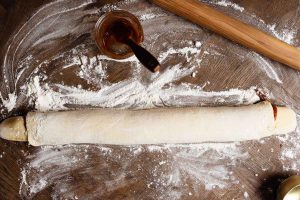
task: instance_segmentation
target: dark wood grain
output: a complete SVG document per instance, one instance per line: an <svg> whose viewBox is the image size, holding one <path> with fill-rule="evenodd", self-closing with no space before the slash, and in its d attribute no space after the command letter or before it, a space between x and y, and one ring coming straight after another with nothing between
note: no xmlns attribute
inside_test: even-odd
<svg viewBox="0 0 300 200"><path fill-rule="evenodd" d="M208 91L218 91L236 87L248 88L255 83L262 88L267 85L269 90L277 95L271 101L282 103L286 102L285 95L291 96L296 102L300 100L298 96L300 89L288 90L286 86L294 84L293 80L298 76L296 72L279 64L274 64L274 68L290 75L284 86L274 84L264 71L258 69L255 63L250 61L248 55L249 51L211 32L199 30L198 34L187 32L177 37L178 41L186 38L203 39L203 50L210 46L210 50L218 50L223 56L203 58L203 62L196 69L198 73L196 77L186 76L173 84L187 83L201 85L208 80L216 80L204 88ZM280 181L290 175L299 172L291 170L285 173L280 158L280 153L283 146L290 146L275 138L270 137L263 143L256 141L250 141L241 144L241 148L249 154L249 159L238 162L232 172L238 177L239 184L230 185L224 189L206 190L204 184L200 184L195 188L201 192L191 196L183 194L182 199L207 199L212 200L235 199L245 199L243 192L247 191L250 199L258 199L267 200L274 199L275 192ZM147 182L153 180L153 167L158 165L158 163L169 156L166 152L154 153L144 152L128 166L131 172L125 175L127 183L112 191L106 191L98 199L157 199L157 190L162 185L147 187ZM0 200L20 199L19 191L21 179L21 171L29 161L28 155L35 153L39 148L29 146L25 143L10 142L0 139L0 196ZM0 63L2 63L4 47L9 37L41 6L51 1L49 0L0 0ZM298 0L235 0L234 2L246 8L249 12L254 13L268 23L280 23L281 18L287 13L297 10ZM113 156L100 156L91 150L88 153L91 158L91 167L95 167L92 175L102 176L103 181L112 179L111 171L119 171L123 163L114 161ZM89 182L93 177L87 177L78 170L69 172L73 182L81 181L81 188L76 189L78 194L88 194L102 187L98 182ZM124 80L131 75L133 70L119 63L107 69L109 83L114 83ZM52 199L53 184L37 194L34 199L43 200ZM55 76L48 79L54 83L62 81L69 85L78 84L70 76L62 77ZM152 52L161 47L161 37L153 43ZM240 60L231 50L242 51L245 56ZM30 109L25 106L12 114L26 113ZM190 189L194 187L187 177L183 185ZM170 170L168 165L160 167L159 173L163 173ZM163 35L163 40L172 44L174 38ZM123 148L111 147L120 155L130 155L122 153ZM144 82L149 82L147 71L142 71ZM172 57L168 60L168 64L175 64L177 57ZM109 1L97 1L97 6L102 5ZM64 72L71 75L71 68ZM70 156L75 156L79 153L74 151ZM178 191L182 188L171 188L171 190ZM102 172L97 170L105 168ZM268 171L261 170L266 167ZM230 9L227 14L232 14ZM142 169L137 170L138 166ZM100 88L91 88L96 90ZM32 176L38 175L33 173ZM287 102L292 104L295 102Z"/></svg>
<svg viewBox="0 0 300 200"><path fill-rule="evenodd" d="M0 180L0 193L1 199L19 199L19 188L20 174L21 164L24 160L24 156L21 151L28 151L28 147L27 144L18 143L1 140L0 143L0 150L2 157L0 161L0 173L1 171ZM4 154L1 152L5 152Z"/></svg>

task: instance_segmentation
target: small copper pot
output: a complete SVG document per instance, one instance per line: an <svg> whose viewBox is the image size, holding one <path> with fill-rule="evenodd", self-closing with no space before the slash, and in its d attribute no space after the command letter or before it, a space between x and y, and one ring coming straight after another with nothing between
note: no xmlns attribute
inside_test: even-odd
<svg viewBox="0 0 300 200"><path fill-rule="evenodd" d="M124 59L129 57L133 55L131 48L127 45L119 42L114 38L110 32L113 26L117 23L123 23L123 25L127 26L130 31L130 38L137 44L142 43L144 39L144 35L142 27L138 19L132 14L126 11L120 10L111 11L106 13L100 17L95 26L95 39L98 46L101 52L111 58L116 59Z"/></svg>

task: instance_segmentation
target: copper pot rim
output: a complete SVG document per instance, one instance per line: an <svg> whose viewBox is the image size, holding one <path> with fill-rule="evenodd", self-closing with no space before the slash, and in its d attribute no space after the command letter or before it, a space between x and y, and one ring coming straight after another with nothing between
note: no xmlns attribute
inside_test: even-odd
<svg viewBox="0 0 300 200"><path fill-rule="evenodd" d="M144 35L142 26L140 22L136 16L129 12L124 10L114 10L105 13L99 18L94 27L94 36L96 43L98 47L101 52L102 53L107 56L114 59L125 59L134 55L132 51L130 51L125 54L118 54L103 48L103 41L99 40L97 36L98 35L100 34L101 26L105 20L109 17L114 17L116 21L118 19L122 19L127 21L131 24L137 25L136 26L139 31L138 32L138 38L135 42L139 44L139 43L143 42L144 38Z"/></svg>
<svg viewBox="0 0 300 200"><path fill-rule="evenodd" d="M277 193L277 200L287 200L286 198L290 195L296 192L299 193L300 189L300 176L298 175L293 175L282 182L279 187ZM295 191L295 189L299 189L299 191ZM300 197L300 194L299 195Z"/></svg>

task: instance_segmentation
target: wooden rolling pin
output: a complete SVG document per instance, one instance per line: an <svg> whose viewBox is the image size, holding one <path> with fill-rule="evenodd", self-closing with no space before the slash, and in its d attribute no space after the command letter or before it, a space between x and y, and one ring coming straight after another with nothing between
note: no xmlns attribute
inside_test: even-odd
<svg viewBox="0 0 300 200"><path fill-rule="evenodd" d="M295 69L300 70L300 51L296 48L266 33L261 31L256 28L224 14L204 4L199 2L199 0L149 0L152 2L167 10L185 18L197 24L213 31L229 39L247 47L272 59Z"/></svg>

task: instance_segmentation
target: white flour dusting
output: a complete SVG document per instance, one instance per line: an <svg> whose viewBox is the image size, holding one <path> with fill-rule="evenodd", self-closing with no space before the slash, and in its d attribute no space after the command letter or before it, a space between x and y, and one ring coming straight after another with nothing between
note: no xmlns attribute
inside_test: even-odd
<svg viewBox="0 0 300 200"><path fill-rule="evenodd" d="M153 19L157 17L159 17L159 16L152 13L147 13L142 15L141 15L139 19L142 21Z"/></svg>
<svg viewBox="0 0 300 200"><path fill-rule="evenodd" d="M244 197L245 199L249 199L249 194L246 192L244 192Z"/></svg>
<svg viewBox="0 0 300 200"><path fill-rule="evenodd" d="M193 73L194 68L185 68L180 65L172 66L160 73L151 75L151 82L148 86L139 81L136 77L112 84L101 82L106 78L107 68L100 63L105 60L112 60L104 56L98 56L90 58L82 56L72 59L72 63L68 63L67 66L79 65L80 70L78 75L82 78L101 86L101 90L96 91L86 90L79 87L70 86L58 84L50 85L48 83L42 84L40 81L46 77L35 75L30 83L23 87L28 97L34 97L36 109L42 111L67 109L66 104L88 105L100 107L139 108L151 108L166 105L172 106L187 105L205 105L205 99L215 99L215 102L223 103L244 104L250 104L259 101L259 97L255 93L256 88L252 87L247 90L235 89L231 89L227 91L213 92L204 92L202 87L206 87L206 83L202 86L187 84L177 85L179 86L172 85L173 82ZM178 49L171 48L165 52L161 53L158 58L162 62L169 56L175 54L180 54L184 55L187 61L191 61L194 55L200 54L198 48L184 47L186 48ZM126 60L139 63L134 56ZM183 101L179 99L188 97L194 102ZM126 62L124 60L114 62ZM62 66L63 69L67 67Z"/></svg>
<svg viewBox="0 0 300 200"><path fill-rule="evenodd" d="M135 177L136 171L132 171L132 166L136 163L141 163L142 165L140 169L144 174L150 174L152 178L146 178L146 187L152 189L157 188L158 199L180 199L182 193L173 188L180 188L186 190L187 193L197 193L197 189L199 185L204 184L207 190L219 188L220 189L230 186L228 183L235 184L239 183L234 177L230 169L238 163L240 159L244 159L248 157L247 153L241 151L237 143L211 144L173 145L155 145L122 147L121 151L117 151L113 148L103 146L89 145L82 145L80 149L75 145L69 145L62 147L43 147L34 154L29 157L30 161L24 168L22 172L22 181L20 189L20 194L25 197L29 198L33 198L35 194L50 186L54 188L54 196L62 198L72 198L76 193L76 186L87 187L81 183L75 183L68 178L70 175L70 170L80 170L82 175L90 178L94 186L101 188L96 192L89 194L88 198L94 198L102 194L107 190L112 191L121 188L131 182L125 178L130 174ZM123 163L121 169L112 171L113 179L106 180L104 177L100 178L95 174L95 170L104 171L111 166L108 165L96 165L98 159L107 159L111 161ZM151 162L155 164L149 166L145 169L141 161L147 152L156 155L161 155L152 158ZM83 168L86 161L91 162L91 167ZM94 161L85 155L91 155L94 160L96 154L98 158ZM200 159L208 154L210 158L206 160ZM32 172L38 172L38 176L31 176ZM230 162L224 164L223 161L230 159ZM55 166L56 170L51 170ZM190 180L186 182L188 176ZM185 186L190 183L190 187Z"/></svg>
<svg viewBox="0 0 300 200"><path fill-rule="evenodd" d="M268 24L262 19L256 16L255 14L246 12L248 11L243 7L241 6L228 0L218 0L214 1L207 1L207 3L215 5L219 5L219 6L232 8L237 11L241 12L245 16L247 16L247 21L245 22L249 21L248 23L252 21L256 21L253 25L258 26L264 30L269 32L277 38L289 44L293 44L295 37L297 36L298 30L297 26L289 27L287 26L286 28L279 30L277 28L277 24Z"/></svg>
<svg viewBox="0 0 300 200"><path fill-rule="evenodd" d="M245 9L237 4L229 1L227 0L223 0L215 2L216 6L217 5L228 7L232 7L232 8L241 12L243 12Z"/></svg>
<svg viewBox="0 0 300 200"><path fill-rule="evenodd" d="M272 24L274 25L267 25L268 29L279 39L289 44L293 44L294 38L295 38L297 34L297 30L293 30L285 29L280 32L279 33L276 29L276 24Z"/></svg>
<svg viewBox="0 0 300 200"><path fill-rule="evenodd" d="M256 58L255 61L257 61L258 65L261 66L266 73L268 77L276 81L277 83L281 84L284 82L279 78L278 73L276 73L274 68L273 67L270 63L271 61L254 52L251 55Z"/></svg>
<svg viewBox="0 0 300 200"><path fill-rule="evenodd" d="M209 66L209 70L205 69L205 59L208 57L227 62L224 50L211 47L208 41L215 36L144 1L126 1L111 5L107 5L100 9L93 6L94 1L80 0L60 0L46 5L35 13L14 36L14 41L9 41L4 62L3 80L7 88L7 93L0 93L2 103L1 112L6 114L18 108L20 102L25 101L35 109L41 111L74 109L80 107L110 107L128 109L151 108L165 106L237 105L254 103L260 100L255 91L261 89L254 84L213 90L207 88L222 80L206 79L207 74L201 72L220 74L222 72L214 70L213 66ZM106 192L111 194L141 179L147 180L141 191L150 192L150 198L159 199L181 199L186 195L194 197L201 196L199 188L221 191L239 183L238 175L233 170L252 157L238 143L220 144L209 143L205 144L116 147L97 145L73 145L36 148L32 154L27 157L21 175L20 196L25 199L31 199L50 186L52 199L85 199L98 198ZM65 45L63 41L81 37L91 33L95 22L102 13L114 9L127 9L141 20L145 34L145 46L158 57L164 68L161 73L151 74L144 69L134 56L123 60L115 60L95 52L95 46L90 37ZM293 29L278 29L277 24L269 25L252 13L248 13L247 9L229 0L208 1L216 6L228 8L249 17L246 21L254 22L277 37L289 43L293 43L297 32ZM271 79L280 88L284 87L285 79L280 69L274 68L273 63L257 54L237 48L225 51L235 54L241 59L248 57L263 73L263 78L267 80ZM296 161L300 158L299 137L297 133L291 136L279 137L285 145L282 149L281 160L285 163L293 158L295 162L283 165L284 171L297 170L300 166ZM117 74L111 73L118 70L126 79L110 80ZM79 187L88 190L84 197L77 193ZM54 51L53 55L44 61L42 54ZM189 77L203 80L195 83L185 82ZM72 172L81 174L79 181L73 179ZM184 41L179 42L173 38L182 35L184 31ZM63 77L71 77L75 80L70 83ZM250 197L247 192L240 193L246 199ZM118 167L108 165L113 162ZM270 168L262 168L264 172Z"/></svg>
<svg viewBox="0 0 300 200"><path fill-rule="evenodd" d="M179 49L170 48L165 52L159 55L158 60L160 63L162 62L168 57L173 54L180 54L185 55L187 63L188 62L190 62L192 58L192 57L189 56L192 54L199 54L200 52L201 42L197 41L196 46L196 48L186 47ZM200 59L199 62L201 61Z"/></svg>
<svg viewBox="0 0 300 200"><path fill-rule="evenodd" d="M7 99L3 99L2 95L0 93L0 98L2 101L3 105L8 111L8 112L12 111L15 107L16 105L17 95L14 93L10 93L9 95L8 93L8 97Z"/></svg>

